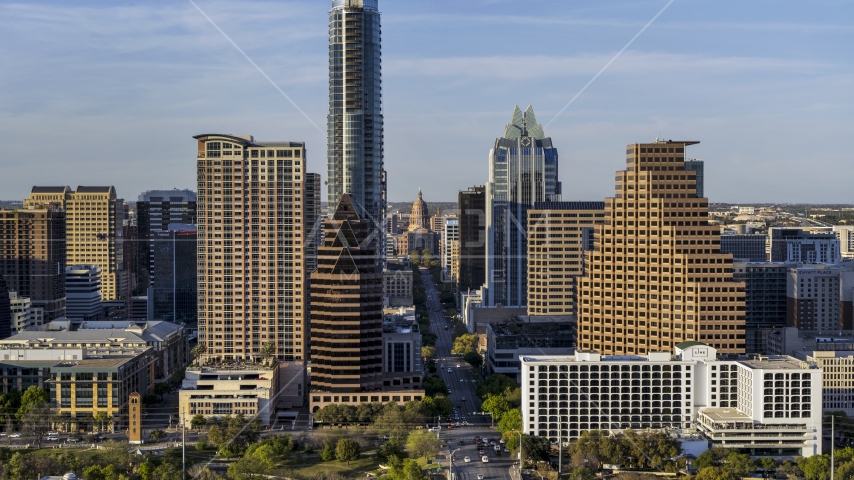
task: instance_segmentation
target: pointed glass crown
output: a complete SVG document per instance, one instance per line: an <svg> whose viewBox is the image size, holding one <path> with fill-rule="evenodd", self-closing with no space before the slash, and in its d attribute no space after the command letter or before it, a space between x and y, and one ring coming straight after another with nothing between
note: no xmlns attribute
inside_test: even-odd
<svg viewBox="0 0 854 480"><path fill-rule="evenodd" d="M525 136L540 140L546 138L543 129L542 125L537 123L536 117L532 106L530 104L523 114L518 105L516 105L510 123L505 128L503 138L512 139L516 139L520 137Z"/></svg>

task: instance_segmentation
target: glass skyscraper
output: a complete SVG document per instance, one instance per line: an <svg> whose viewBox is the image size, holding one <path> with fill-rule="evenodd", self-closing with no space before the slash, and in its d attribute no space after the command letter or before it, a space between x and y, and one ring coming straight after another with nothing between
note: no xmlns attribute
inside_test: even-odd
<svg viewBox="0 0 854 480"><path fill-rule="evenodd" d="M383 124L381 70L381 24L377 0L333 0L329 18L329 93L328 138L328 202L335 206L344 194L349 194L354 202L364 210L365 216L379 236L386 208L386 181L383 166Z"/></svg>
<svg viewBox="0 0 854 480"><path fill-rule="evenodd" d="M483 301L489 306L527 306L527 214L536 202L561 201L561 185L558 179L558 153L550 138L545 136L541 125L537 123L533 108L529 105L524 113L516 106L510 123L505 128L503 136L496 140L489 157L489 181L486 186L487 259L486 266L486 290Z"/></svg>

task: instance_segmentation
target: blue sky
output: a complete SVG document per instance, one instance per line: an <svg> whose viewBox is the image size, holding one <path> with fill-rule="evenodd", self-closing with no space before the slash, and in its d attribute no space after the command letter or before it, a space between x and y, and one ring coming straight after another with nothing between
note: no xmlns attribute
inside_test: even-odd
<svg viewBox="0 0 854 480"><path fill-rule="evenodd" d="M558 148L565 200L597 200L613 194L613 173L623 168L625 144L662 138L700 140L688 155L706 160L706 193L711 201L852 203L850 171L854 150L846 145L854 131L854 5L847 1L677 0L559 117L554 116L669 0L606 1L474 0L382 0L385 143L390 201L413 200L420 186L427 201L455 201L457 190L486 182L488 150L509 120L514 105L532 105ZM259 140L307 141L310 170L325 174L325 136L309 122L187 1L0 2L0 199L23 199L32 184L112 184L129 201L148 188L195 188L195 133L253 134ZM324 132L327 103L327 15L331 1L195 1Z"/></svg>

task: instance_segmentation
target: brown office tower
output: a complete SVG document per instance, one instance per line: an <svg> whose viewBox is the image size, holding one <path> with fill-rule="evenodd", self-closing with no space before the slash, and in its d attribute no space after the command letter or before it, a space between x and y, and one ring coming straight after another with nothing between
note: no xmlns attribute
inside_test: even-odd
<svg viewBox="0 0 854 480"><path fill-rule="evenodd" d="M208 134L193 137L198 141L197 168L198 191L197 196L198 321L199 341L208 348L201 361L258 361L263 359L262 347L269 343L274 345L273 357L283 361L303 360L305 354L306 330L306 312L304 252L304 200L305 144L292 142L257 142L250 136Z"/></svg>
<svg viewBox="0 0 854 480"><path fill-rule="evenodd" d="M708 199L696 196L696 173L684 167L685 147L699 142L662 141L649 144L630 144L627 149L627 169L616 174L616 195L605 200L605 225L597 228L594 250L585 254L585 273L579 293L579 348L605 354L644 354L650 351L671 351L676 343L700 340L724 353L745 353L745 302L744 283L733 281L732 254L721 254L719 227L708 223Z"/></svg>
<svg viewBox="0 0 854 480"><path fill-rule="evenodd" d="M345 194L341 198L332 217L324 222L324 240L318 250L318 269L311 274L311 387L313 392L355 393L381 390L383 385L382 354L383 313L382 308L382 271L376 261L375 242L370 241L370 226L349 194Z"/></svg>
<svg viewBox="0 0 854 480"><path fill-rule="evenodd" d="M596 226L604 224L604 202L537 202L528 214L528 314L535 316L577 316L577 280L583 273L583 253L594 248L594 231Z"/></svg>
<svg viewBox="0 0 854 480"><path fill-rule="evenodd" d="M4 276L10 291L17 292L19 297L30 298L33 308L42 308L45 323L66 315L66 302L65 274L66 258L66 212L58 205L45 205L42 209L34 206L19 210L0 210L0 274Z"/></svg>

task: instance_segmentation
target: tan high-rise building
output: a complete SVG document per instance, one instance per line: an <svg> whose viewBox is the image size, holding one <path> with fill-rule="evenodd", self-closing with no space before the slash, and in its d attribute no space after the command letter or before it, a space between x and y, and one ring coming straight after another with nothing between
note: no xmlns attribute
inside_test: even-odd
<svg viewBox="0 0 854 480"><path fill-rule="evenodd" d="M593 249L595 226L605 224L604 202L537 202L528 215L528 315L556 316L576 315L577 289L577 280L583 272L583 252Z"/></svg>
<svg viewBox="0 0 854 480"><path fill-rule="evenodd" d="M369 239L371 226L349 194L345 194L339 201L332 217L326 220L324 227L324 240L318 251L318 268L311 275L312 392L321 392L350 394L381 390L383 386L383 350L382 346L383 328L383 274L375 259L377 252ZM351 402L348 395L343 403ZM313 407L319 401L312 400Z"/></svg>
<svg viewBox="0 0 854 480"><path fill-rule="evenodd" d="M42 309L45 322L65 316L66 310L65 268L66 264L66 218L65 211L57 205L48 205L43 208L30 207L19 210L0 210L0 273L5 279L10 291L17 292L18 296L29 298L32 303L32 307Z"/></svg>
<svg viewBox="0 0 854 480"><path fill-rule="evenodd" d="M597 228L594 250L585 254L585 273L579 289L579 348L606 354L644 354L651 351L671 351L676 343L703 338L721 353L743 353L745 348L745 302L744 283L733 281L732 254L721 254L719 227L708 224L708 200L696 195L696 172L685 170L685 147L699 142L666 141L647 144L634 144L627 147L627 169L616 173L616 195L605 200L605 225Z"/></svg>
<svg viewBox="0 0 854 480"><path fill-rule="evenodd" d="M24 200L24 207L40 207L48 205L58 205L66 210L66 260L69 265L96 265L100 266L102 287L101 291L103 300L115 300L127 296L125 273L123 269L123 242L121 234L123 230L123 199L117 198L116 190L113 186L95 187L80 186L75 190L66 187L33 187L28 199Z"/></svg>
<svg viewBox="0 0 854 480"><path fill-rule="evenodd" d="M261 348L269 342L275 345L274 357L286 361L305 359L307 344L307 325L305 249L305 144L289 142L257 142L250 136L208 134L194 137L198 142L197 168L198 188L197 204L198 220L198 315L199 340L208 350L202 361L261 360Z"/></svg>

